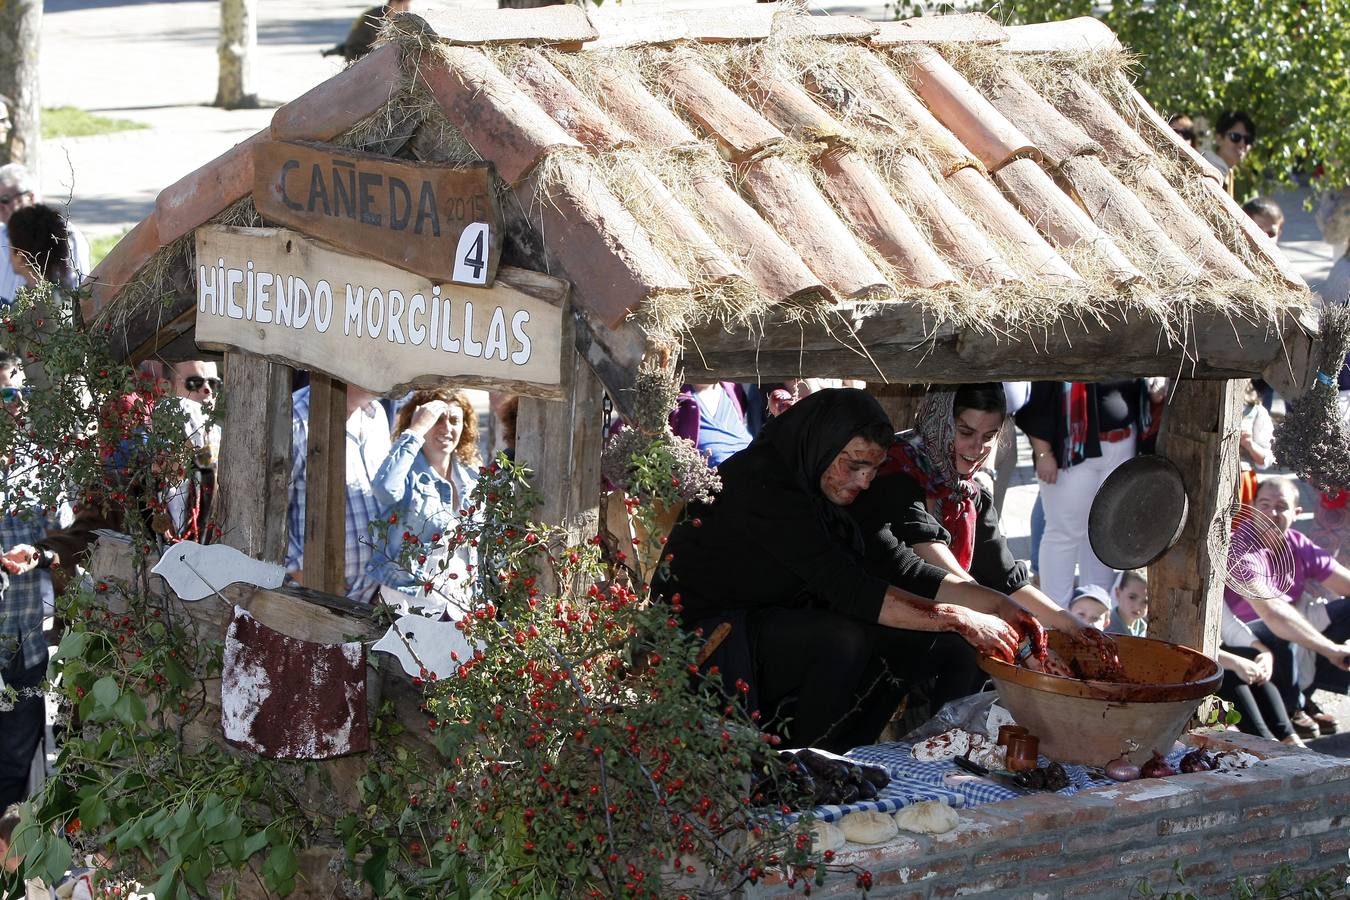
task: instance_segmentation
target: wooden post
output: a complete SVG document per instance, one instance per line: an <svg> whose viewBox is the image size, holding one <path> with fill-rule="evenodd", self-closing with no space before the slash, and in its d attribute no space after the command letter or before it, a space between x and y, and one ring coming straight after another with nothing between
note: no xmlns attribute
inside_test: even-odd
<svg viewBox="0 0 1350 900"><path fill-rule="evenodd" d="M1226 558L1226 545L1217 555L1211 551L1210 540L1216 518L1226 513L1235 498L1238 464L1240 382L1180 380L1163 416L1158 452L1175 462L1183 475L1189 502L1188 518L1178 544L1149 568L1148 636L1195 648L1213 657L1217 650Z"/></svg>
<svg viewBox="0 0 1350 900"><path fill-rule="evenodd" d="M920 384L884 383L868 383L868 389L881 403L897 432L904 431L914 427L916 417L919 405L925 393L925 386Z"/></svg>
<svg viewBox="0 0 1350 900"><path fill-rule="evenodd" d="M542 522L566 525L578 537L595 533L598 522L598 505L600 490L599 460L604 438L602 412L603 388L588 363L577 353L572 358L572 390L562 402L521 397L517 429L517 460L530 467L534 473L533 485L543 498L538 515Z"/></svg>
<svg viewBox="0 0 1350 900"><path fill-rule="evenodd" d="M310 372L310 403L306 457L306 489L304 583L307 587L338 595L346 595L345 564L346 481L345 475L346 425L346 386L344 382L316 372Z"/></svg>
<svg viewBox="0 0 1350 900"><path fill-rule="evenodd" d="M222 529L222 541L254 558L284 564L287 538L287 507L291 446L291 367L272 363L248 353L227 352L225 358L227 388L215 519Z"/></svg>

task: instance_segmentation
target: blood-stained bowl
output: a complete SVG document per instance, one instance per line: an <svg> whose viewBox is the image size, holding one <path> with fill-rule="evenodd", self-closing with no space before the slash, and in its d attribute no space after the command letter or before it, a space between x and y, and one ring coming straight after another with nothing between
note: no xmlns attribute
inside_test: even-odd
<svg viewBox="0 0 1350 900"><path fill-rule="evenodd" d="M1204 697L1217 690L1223 675L1216 662L1189 648L1154 639L1115 635L1124 676L1120 681L1091 680L1045 674L982 656L979 665L994 680L1003 707L1040 739L1040 754L1056 761L1099 766L1124 754L1137 764L1147 760L1155 750L1167 753ZM1094 662L1092 649L1080 646L1062 632L1049 633L1050 647L1067 662L1077 659L1091 668Z"/></svg>

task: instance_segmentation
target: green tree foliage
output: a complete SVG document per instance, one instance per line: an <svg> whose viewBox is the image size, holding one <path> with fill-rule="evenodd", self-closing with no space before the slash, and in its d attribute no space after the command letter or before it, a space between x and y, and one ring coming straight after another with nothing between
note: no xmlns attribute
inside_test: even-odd
<svg viewBox="0 0 1350 900"><path fill-rule="evenodd" d="M1258 125L1257 142L1239 174L1238 195L1242 197L1276 184L1291 184L1296 172L1311 174L1319 165L1325 168L1325 184L1336 188L1349 181L1343 136L1350 121L1350 0L1271 0L1255 4L1246 0L1116 0L1106 12L1090 0L995 0L978 4L993 17L1008 24L1050 21L1097 14L1138 57L1137 85L1142 93L1164 116L1179 113L1205 117L1212 124L1224 109L1245 109ZM919 4L901 4L897 11L904 17L922 11Z"/></svg>

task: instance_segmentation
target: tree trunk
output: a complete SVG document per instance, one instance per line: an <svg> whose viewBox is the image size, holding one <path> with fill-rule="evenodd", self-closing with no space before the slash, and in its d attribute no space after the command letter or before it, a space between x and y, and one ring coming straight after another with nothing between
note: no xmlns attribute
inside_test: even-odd
<svg viewBox="0 0 1350 900"><path fill-rule="evenodd" d="M218 92L214 105L228 109L255 108L260 105L254 84L253 59L256 54L257 42L256 0L221 0L221 28L218 48L219 66Z"/></svg>
<svg viewBox="0 0 1350 900"><path fill-rule="evenodd" d="M0 93L9 97L13 104L9 111L13 124L6 142L0 144L0 164L14 162L24 164L36 179L39 175L40 125L39 54L42 0L3 0L0 4Z"/></svg>

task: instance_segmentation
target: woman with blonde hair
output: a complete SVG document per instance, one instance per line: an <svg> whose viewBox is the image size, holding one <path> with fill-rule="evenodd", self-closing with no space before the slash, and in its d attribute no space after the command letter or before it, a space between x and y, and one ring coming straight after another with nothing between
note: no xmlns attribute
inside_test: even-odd
<svg viewBox="0 0 1350 900"><path fill-rule="evenodd" d="M387 528L383 542L377 545L368 571L381 585L382 599L402 612L419 607L427 615L460 619L471 597L472 549L465 543L452 547L452 539L479 473L478 418L466 394L446 387L415 392L399 410L391 450L372 481L381 517Z"/></svg>

